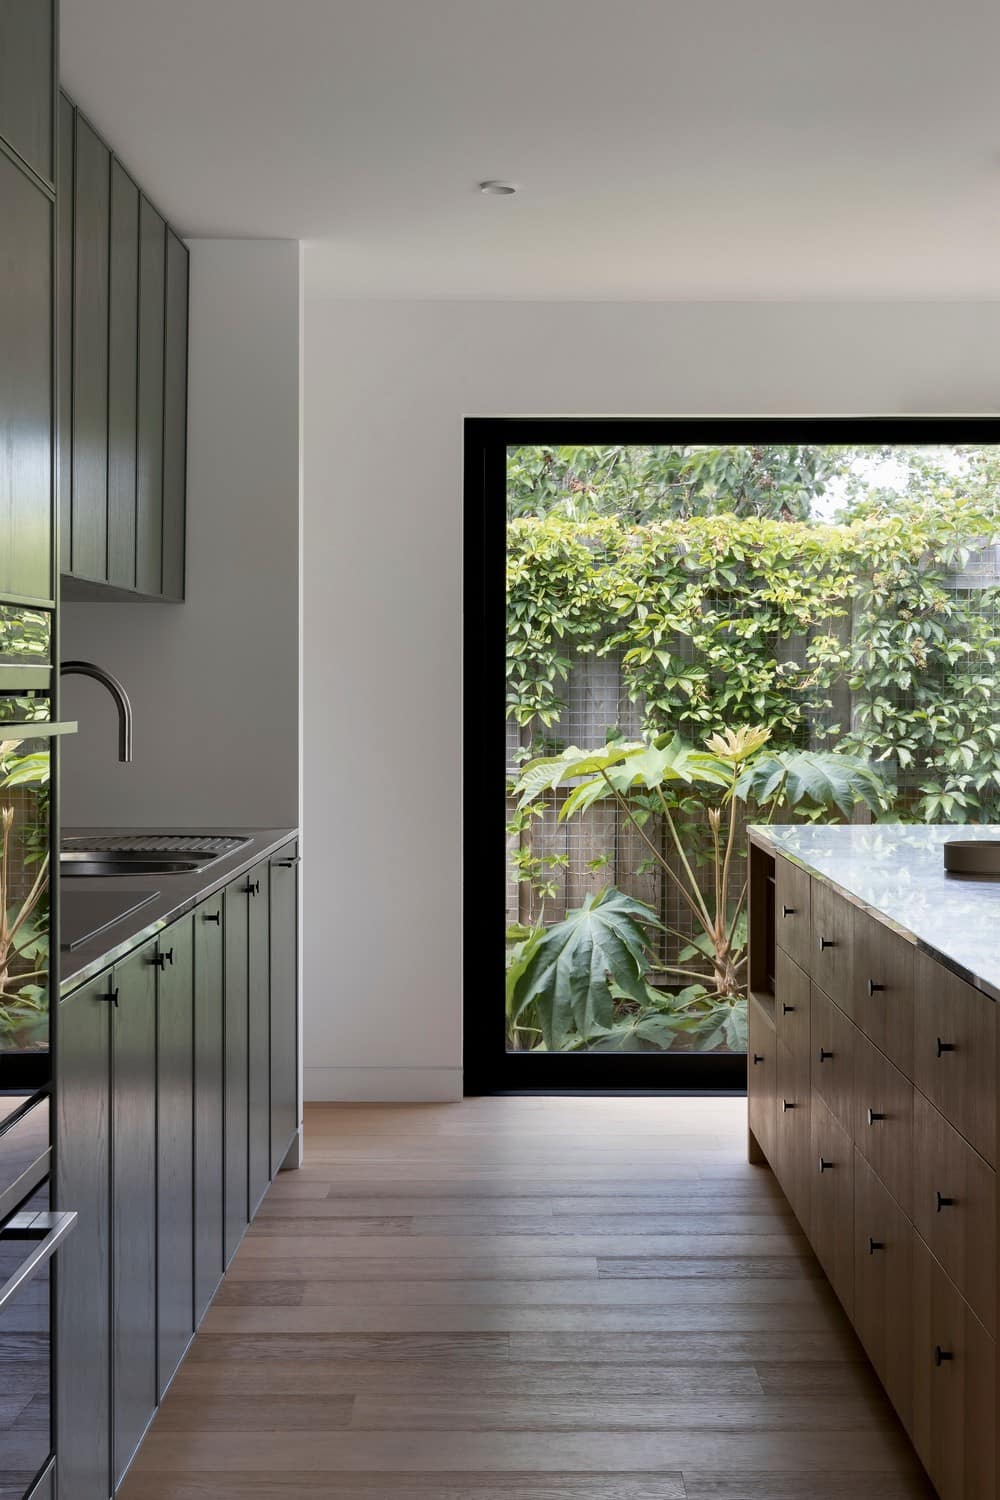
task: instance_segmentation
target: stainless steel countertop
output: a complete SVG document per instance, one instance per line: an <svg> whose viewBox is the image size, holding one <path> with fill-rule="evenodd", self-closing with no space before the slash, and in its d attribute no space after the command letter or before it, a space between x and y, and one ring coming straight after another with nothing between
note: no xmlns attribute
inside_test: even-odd
<svg viewBox="0 0 1000 1500"><path fill-rule="evenodd" d="M77 827L62 829L65 837L166 833L179 834L222 833L249 837L249 842L197 872L187 873L71 878L60 881L63 893L68 886L131 894L157 890L159 896L86 944L60 954L60 996L64 996L123 958L149 938L297 836L297 828L267 829L229 828L214 825L210 828L111 828Z"/></svg>

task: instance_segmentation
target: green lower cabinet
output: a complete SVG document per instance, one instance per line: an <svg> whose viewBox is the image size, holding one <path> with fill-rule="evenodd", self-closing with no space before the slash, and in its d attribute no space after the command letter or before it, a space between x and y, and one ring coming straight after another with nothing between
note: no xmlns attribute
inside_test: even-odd
<svg viewBox="0 0 1000 1500"><path fill-rule="evenodd" d="M269 957L269 871L267 862L262 862L251 870L248 887L248 1163L250 1218L255 1214L270 1181L270 990Z"/></svg>
<svg viewBox="0 0 1000 1500"><path fill-rule="evenodd" d="M194 914L194 1274L195 1322L200 1324L224 1271L224 1187L223 1147L224 1125L224 970L223 893L202 905Z"/></svg>
<svg viewBox="0 0 1000 1500"><path fill-rule="evenodd" d="M248 982L247 961L248 931L248 876L242 876L228 886L224 893L224 938L225 960L224 1004L224 1263L227 1267L241 1240L249 1221L248 1184Z"/></svg>
<svg viewBox="0 0 1000 1500"><path fill-rule="evenodd" d="M194 1329L194 973L193 916L175 922L163 933L158 944L156 1090L157 1122L157 1387L161 1399L190 1342Z"/></svg>
<svg viewBox="0 0 1000 1500"><path fill-rule="evenodd" d="M270 1000L270 1096L271 1176L280 1170L298 1129L297 932L298 878L298 845L291 842L272 856L269 862Z"/></svg>

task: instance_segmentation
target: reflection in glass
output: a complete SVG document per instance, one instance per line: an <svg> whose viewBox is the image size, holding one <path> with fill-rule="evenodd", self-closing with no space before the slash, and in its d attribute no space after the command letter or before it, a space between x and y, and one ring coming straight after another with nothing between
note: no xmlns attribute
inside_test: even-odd
<svg viewBox="0 0 1000 1500"><path fill-rule="evenodd" d="M49 947L49 805L50 741L43 738L0 738L0 1054L44 1051L48 1045Z"/></svg>

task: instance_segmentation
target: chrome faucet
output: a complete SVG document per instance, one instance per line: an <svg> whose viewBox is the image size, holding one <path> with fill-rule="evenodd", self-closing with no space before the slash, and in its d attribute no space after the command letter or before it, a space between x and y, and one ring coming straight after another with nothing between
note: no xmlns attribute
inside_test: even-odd
<svg viewBox="0 0 1000 1500"><path fill-rule="evenodd" d="M119 680L104 669L88 661L74 660L64 662L60 666L60 675L80 675L95 679L106 687L116 705L118 715L119 739L118 757L121 762L132 762L132 708L127 692Z"/></svg>

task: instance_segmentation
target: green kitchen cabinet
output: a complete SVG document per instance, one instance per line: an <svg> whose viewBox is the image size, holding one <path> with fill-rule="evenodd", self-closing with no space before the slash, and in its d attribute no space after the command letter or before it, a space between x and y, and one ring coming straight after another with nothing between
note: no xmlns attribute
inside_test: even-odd
<svg viewBox="0 0 1000 1500"><path fill-rule="evenodd" d="M270 1169L272 1176L281 1168L298 1128L299 1116L298 1096L297 965L298 847L293 841L269 859L270 1005Z"/></svg>
<svg viewBox="0 0 1000 1500"><path fill-rule="evenodd" d="M194 1333L194 965L193 916L189 916L172 924L160 937L155 958L158 969L156 1069L157 1147L156 1186L157 1220L157 1393L161 1399Z"/></svg>
<svg viewBox="0 0 1000 1500"><path fill-rule="evenodd" d="M139 230L139 189L121 164L112 157L110 184L108 388L107 520L108 524L107 583L123 590L136 588L136 493Z"/></svg>
<svg viewBox="0 0 1000 1500"><path fill-rule="evenodd" d="M224 893L224 942L225 946L224 1021L224 1265L228 1266L249 1223L248 1170L248 940L249 918L248 875L243 875L228 885Z"/></svg>
<svg viewBox="0 0 1000 1500"><path fill-rule="evenodd" d="M111 165L110 151L83 115L77 112L73 180L73 305L75 309L72 344L72 445L70 558L75 575L103 582L107 577L108 527L108 357L109 311L109 220Z"/></svg>
<svg viewBox="0 0 1000 1500"><path fill-rule="evenodd" d="M54 209L50 198L8 157L0 153L0 222L3 226L3 273L0 277L0 594L28 601L49 601L53 596L52 541L52 333L53 287L52 224Z"/></svg>
<svg viewBox="0 0 1000 1500"><path fill-rule="evenodd" d="M267 861L252 868L248 880L248 1165L250 1218L253 1217L270 1182L270 1043L269 870Z"/></svg>
<svg viewBox="0 0 1000 1500"><path fill-rule="evenodd" d="M224 1271L223 1187L224 1083L224 969L223 896L222 892L196 909L194 920L194 1284L195 1324L201 1322Z"/></svg>
<svg viewBox="0 0 1000 1500"><path fill-rule="evenodd" d="M53 116L55 82L56 20L55 0L0 0L0 137L44 183L51 185L54 179Z"/></svg>
<svg viewBox="0 0 1000 1500"><path fill-rule="evenodd" d="M58 1073L56 1091L55 1203L78 1211L77 1225L58 1254L55 1357L58 1387L56 1446L59 1455L61 1500L106 1500L111 1488L110 1423L111 1314L108 1292L111 1261L111 1020L114 990L112 975L104 973L63 1000L58 1011Z"/></svg>
<svg viewBox="0 0 1000 1500"><path fill-rule="evenodd" d="M160 591L165 598L182 600L184 596L185 570L185 540L189 251L177 235L168 225L165 242L165 300L164 323L162 500L162 551Z"/></svg>

